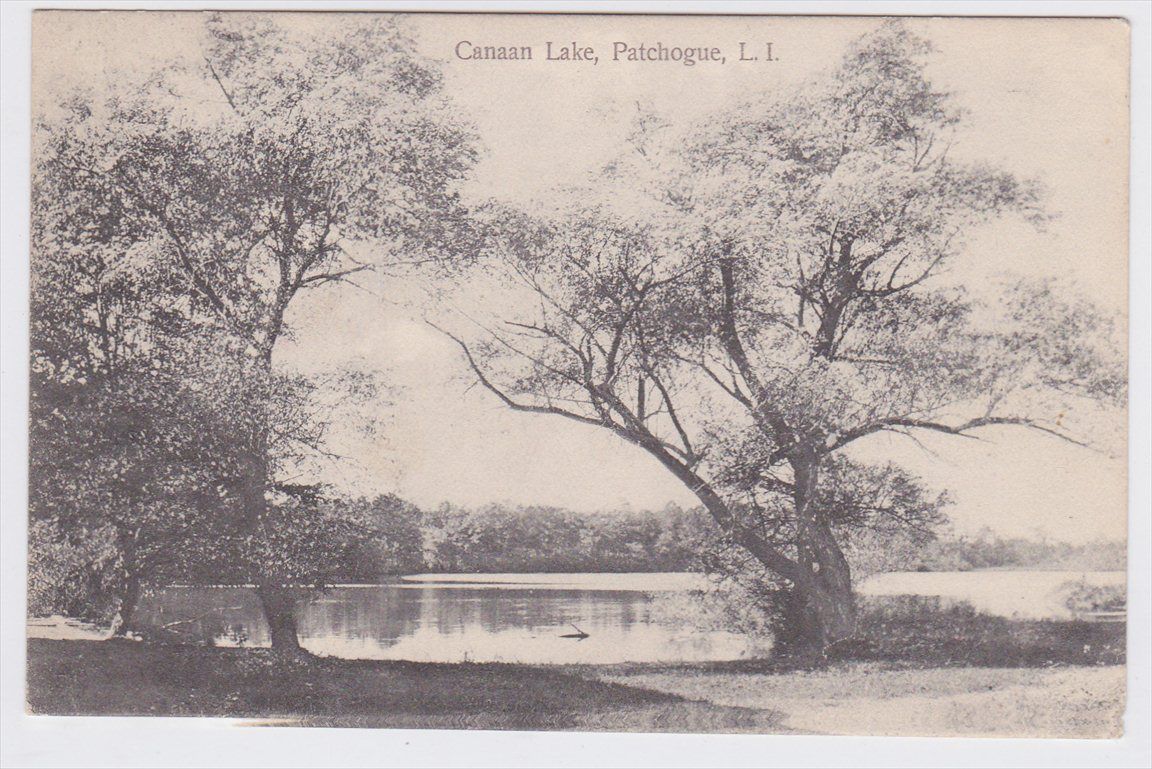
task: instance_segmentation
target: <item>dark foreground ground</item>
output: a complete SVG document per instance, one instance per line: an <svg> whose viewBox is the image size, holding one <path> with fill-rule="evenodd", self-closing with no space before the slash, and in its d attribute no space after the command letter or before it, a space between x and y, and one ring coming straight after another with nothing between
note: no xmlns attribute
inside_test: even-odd
<svg viewBox="0 0 1152 769"><path fill-rule="evenodd" d="M446 664L345 660L314 658L302 661L277 659L265 650L153 645L130 641L61 641L30 639L28 646L28 703L30 712L49 714L224 716L320 725L432 728L559 730L779 732L781 714L771 710L714 705L655 690L595 680L554 668L501 664Z"/></svg>
<svg viewBox="0 0 1152 769"><path fill-rule="evenodd" d="M266 650L166 645L131 641L28 640L28 705L31 712L49 714L224 716L288 724L413 728L791 733L967 736L1118 737L1125 703L1124 626L1077 623L1017 623L961 612L930 616L883 613L867 619L865 640L821 665L787 659L680 665L543 666L503 664L445 664L276 657Z"/></svg>

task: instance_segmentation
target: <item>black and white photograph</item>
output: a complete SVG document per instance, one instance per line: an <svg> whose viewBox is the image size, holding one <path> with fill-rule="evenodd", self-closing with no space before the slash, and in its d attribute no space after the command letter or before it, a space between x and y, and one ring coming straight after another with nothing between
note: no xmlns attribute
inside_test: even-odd
<svg viewBox="0 0 1152 769"><path fill-rule="evenodd" d="M31 716L206 716L284 727L1118 740L1128 704L1130 24L1122 18L227 11L48 9L31 14L30 210L27 264L27 444L27 496L26 517L25 710Z"/></svg>

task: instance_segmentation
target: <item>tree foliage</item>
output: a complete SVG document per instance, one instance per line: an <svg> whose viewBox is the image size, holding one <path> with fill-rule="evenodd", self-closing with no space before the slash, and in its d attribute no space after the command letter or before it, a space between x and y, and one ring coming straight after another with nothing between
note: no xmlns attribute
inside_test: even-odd
<svg viewBox="0 0 1152 769"><path fill-rule="evenodd" d="M513 506L493 504L467 510L446 504L423 515L424 569L439 572L637 572L692 571L701 567L701 550L717 537L714 527L701 510L683 510L674 506L652 511L586 513L546 506Z"/></svg>
<svg viewBox="0 0 1152 769"><path fill-rule="evenodd" d="M36 242L34 248L34 516L59 517L53 499L71 511L65 518L104 519L139 559L180 560L180 569L224 563L263 584L323 581L322 543L345 536L337 522L324 515L315 490L284 490L308 460L329 455L323 439L334 400L376 397L372 377L347 371L321 381L282 369L273 361L277 343L292 334L292 303L316 288L353 281L367 270L426 260L451 261L466 253L464 218L454 187L474 160L470 134L452 115L440 93L440 76L394 21L322 19L290 29L269 18L219 13L206 22L200 58L178 60L142 80L125 75L102 91L77 91L39 120L36 138ZM165 579L170 572L148 568L147 579ZM80 531L70 519L60 531ZM135 532L149 531L145 548Z"/></svg>
<svg viewBox="0 0 1152 769"><path fill-rule="evenodd" d="M480 382L514 410L560 416L609 430L649 452L698 496L724 532L774 577L791 585L800 603L795 614L817 646L852 634L851 573L842 548L852 531L924 530L939 522L946 498L931 493L899 467L861 463L857 443L880 433L965 435L999 425L1031 428L1076 441L1061 417L1086 405L1121 401L1125 377L1105 317L1047 287L1017 290L992 303L943 278L947 270L964 261L970 235L1005 215L1043 224L1039 186L987 165L957 161L948 150L963 113L924 77L929 45L891 23L856 42L837 68L790 94L767 95L677 137L662 136L660 121L644 120L632 135L632 151L560 205L528 212L491 207L484 269L489 282L517 298L450 330Z"/></svg>

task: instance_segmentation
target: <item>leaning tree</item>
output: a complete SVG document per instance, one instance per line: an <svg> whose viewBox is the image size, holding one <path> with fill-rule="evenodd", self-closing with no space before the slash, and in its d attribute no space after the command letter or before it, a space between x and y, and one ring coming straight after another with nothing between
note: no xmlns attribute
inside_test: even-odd
<svg viewBox="0 0 1152 769"><path fill-rule="evenodd" d="M289 524L279 520L276 489L301 447L316 448L317 429L292 392L310 385L279 370L273 353L291 330L290 309L309 291L356 279L358 274L385 264L451 258L464 252L458 226L464 219L454 187L474 161L470 134L460 125L442 96L440 75L394 22L378 19L297 19L290 24L243 15L216 15L207 22L201 56L179 60L142 83L77 95L43 121L36 152L42 174L62 178L91 217L81 224L97 240L111 241L137 261L158 262L179 279L181 303L219 339L217 352L230 362L194 373L207 381L241 383L221 405L228 413L237 472L226 502L237 518L231 559L248 565L247 579L257 583L275 646L293 648L297 643L288 583L310 580L291 560L293 548L275 552Z"/></svg>
<svg viewBox="0 0 1152 769"><path fill-rule="evenodd" d="M787 587L786 627L798 646L819 650L853 635L856 616L845 539L861 529L885 534L927 528L940 519L944 497L930 495L913 474L890 462L872 462L884 444L859 445L877 434L968 436L999 425L1037 430L1076 441L1066 424L1081 406L1121 399L1125 383L1106 317L1044 283L974 291L943 279L945 269L965 261L967 236L990 221L1009 214L1042 223L1037 188L1005 172L952 158L948 148L962 112L923 75L927 44L891 24L855 43L839 67L787 98L766 97L710 121L687 139L661 142L653 120L642 120L631 137L635 153L608 168L595 187L572 196L573 203L528 213L494 205L488 214L483 281L504 300L472 303L461 321L437 321L459 344L478 382L515 410L563 417L610 431L647 451L698 498L729 539Z"/></svg>

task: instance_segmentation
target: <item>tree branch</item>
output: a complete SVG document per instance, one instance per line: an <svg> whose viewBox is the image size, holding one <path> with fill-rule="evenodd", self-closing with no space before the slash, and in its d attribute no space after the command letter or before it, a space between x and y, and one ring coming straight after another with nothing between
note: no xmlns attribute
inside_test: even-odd
<svg viewBox="0 0 1152 769"><path fill-rule="evenodd" d="M954 426L928 420L897 417L881 420L854 429L842 434L824 448L824 453L830 453L862 437L879 432L898 428L927 430L955 436L974 438L967 432L981 427L1000 425L1015 425L1042 432L1081 447L1090 448L1089 444L1075 439L1065 434L1025 417L1005 417L983 416Z"/></svg>
<svg viewBox="0 0 1152 769"><path fill-rule="evenodd" d="M206 56L205 61L212 76L225 97L229 105L233 110L238 111L238 108L232 96L225 87L222 81L211 62Z"/></svg>
<svg viewBox="0 0 1152 769"><path fill-rule="evenodd" d="M362 264L355 267L330 273L320 273L299 279L300 287L313 287L324 283L341 280L347 276L360 272L373 269L373 264Z"/></svg>
<svg viewBox="0 0 1152 769"><path fill-rule="evenodd" d="M505 405L516 411L541 414L550 414L564 417L582 423L602 427L613 427L602 420L588 417L553 406L543 406L532 404L524 404L517 402L493 384L484 373L476 361L470 349L464 341L430 321L425 320L428 325L455 342L462 350L469 365L481 385L498 397Z"/></svg>

